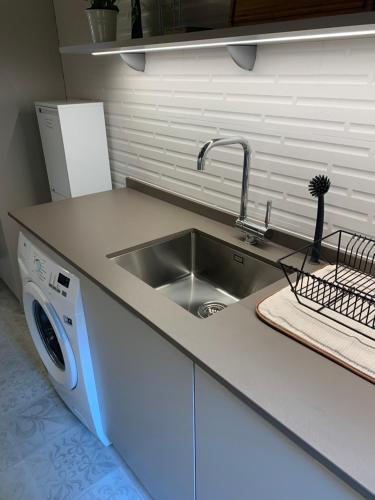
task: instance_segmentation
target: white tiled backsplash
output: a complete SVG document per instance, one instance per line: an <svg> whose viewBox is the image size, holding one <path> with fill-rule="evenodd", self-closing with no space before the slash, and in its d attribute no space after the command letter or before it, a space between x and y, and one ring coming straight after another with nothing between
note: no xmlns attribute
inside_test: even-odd
<svg viewBox="0 0 375 500"><path fill-rule="evenodd" d="M69 97L101 100L105 102L109 147L114 186L123 186L127 175L150 182L174 192L238 213L242 170L242 151L239 146L212 150L205 173L196 172L196 157L203 142L215 136L242 135L249 140L253 153L251 167L249 197L249 213L263 219L266 201L273 200L272 222L276 226L311 236L315 225L316 201L307 193L308 180L318 173L328 174L332 181L332 187L326 198L326 232L342 227L375 235L375 38L369 39L260 46L254 72L246 72L235 66L224 48L147 54L146 73L137 73L126 66L118 56L99 57L64 56L65 75Z"/></svg>

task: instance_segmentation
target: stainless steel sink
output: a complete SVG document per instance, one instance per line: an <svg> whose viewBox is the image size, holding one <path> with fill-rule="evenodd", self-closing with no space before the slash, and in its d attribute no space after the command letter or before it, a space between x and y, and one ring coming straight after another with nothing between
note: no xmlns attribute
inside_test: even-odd
<svg viewBox="0 0 375 500"><path fill-rule="evenodd" d="M203 318L210 316L230 305L281 278L282 274L281 270L269 264L259 260L228 244L196 230L192 230L181 234L174 235L161 241L148 244L142 247L119 254L112 254L107 257L158 291L196 316Z"/></svg>

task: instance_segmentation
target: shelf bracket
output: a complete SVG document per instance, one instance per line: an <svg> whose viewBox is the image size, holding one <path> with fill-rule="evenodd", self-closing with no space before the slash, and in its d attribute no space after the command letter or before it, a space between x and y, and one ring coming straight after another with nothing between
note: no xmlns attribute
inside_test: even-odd
<svg viewBox="0 0 375 500"><path fill-rule="evenodd" d="M240 67L245 70L249 71L253 70L254 65L256 60L257 49L257 45L228 45L226 48L235 63Z"/></svg>
<svg viewBox="0 0 375 500"><path fill-rule="evenodd" d="M130 67L135 70L140 72L144 72L145 70L145 65L146 61L144 52L135 53L120 53L120 56L123 61Z"/></svg>

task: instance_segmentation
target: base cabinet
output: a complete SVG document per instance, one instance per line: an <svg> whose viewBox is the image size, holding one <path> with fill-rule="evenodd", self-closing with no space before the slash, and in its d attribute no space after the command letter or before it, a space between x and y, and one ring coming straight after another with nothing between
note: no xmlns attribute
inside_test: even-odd
<svg viewBox="0 0 375 500"><path fill-rule="evenodd" d="M97 389L102 403L105 429L113 444L155 500L317 500L344 500L362 497L340 479L199 367L123 305L117 302L88 280L82 282L90 342L96 370Z"/></svg>
<svg viewBox="0 0 375 500"><path fill-rule="evenodd" d="M112 443L155 500L192 500L194 496L194 450L193 363L150 327L124 306L118 303L86 279L83 288L90 340L95 366L99 396L102 402L105 428Z"/></svg>
<svg viewBox="0 0 375 500"><path fill-rule="evenodd" d="M226 500L230 499L243 500L300 500L344 500L362 497L268 422L231 393L204 371L196 366L195 381L196 443L196 500Z"/></svg>
<svg viewBox="0 0 375 500"><path fill-rule="evenodd" d="M94 363L96 383L106 433L118 451L155 500L343 500L363 498L355 491L217 381L194 363L125 306L121 304L38 241L38 246L58 263L80 277L92 358ZM365 498L375 498L370 494Z"/></svg>

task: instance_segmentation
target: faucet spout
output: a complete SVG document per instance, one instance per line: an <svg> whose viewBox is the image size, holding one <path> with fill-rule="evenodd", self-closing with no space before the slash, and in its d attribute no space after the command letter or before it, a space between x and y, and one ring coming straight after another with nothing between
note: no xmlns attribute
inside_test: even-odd
<svg viewBox="0 0 375 500"><path fill-rule="evenodd" d="M244 153L243 170L240 210L239 220L245 220L247 216L248 187L251 152L248 141L241 137L230 137L228 138L215 138L205 143L198 154L197 165L197 171L203 171L205 167L205 160L209 151L215 147L237 144L240 144L243 148Z"/></svg>
<svg viewBox="0 0 375 500"><path fill-rule="evenodd" d="M238 227L247 235L246 239L251 243L255 243L260 240L269 235L268 222L266 223L264 227L251 222L247 216L248 191L251 155L251 150L248 141L241 137L231 137L227 138L215 138L205 143L198 154L197 163L197 171L204 171L206 157L209 151L215 147L228 145L239 144L242 146L244 154L243 161L243 169L241 193L240 212L235 224ZM267 208L266 220L269 217L269 212Z"/></svg>

